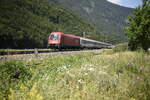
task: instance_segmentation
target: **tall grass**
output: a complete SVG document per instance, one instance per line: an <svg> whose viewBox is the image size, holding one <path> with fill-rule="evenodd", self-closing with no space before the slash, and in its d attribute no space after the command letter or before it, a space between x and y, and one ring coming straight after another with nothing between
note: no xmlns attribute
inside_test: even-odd
<svg viewBox="0 0 150 100"><path fill-rule="evenodd" d="M18 88L11 88L8 98L10 100L69 100L125 100L150 100L150 77L149 79L150 73L150 55L146 54L143 52L127 52L129 51L124 52L114 53L109 51L98 55L93 53L87 53L65 56L51 56L51 57L32 60L28 60L25 64L30 65L31 69L30 67L32 77L25 83L18 84Z"/></svg>
<svg viewBox="0 0 150 100"><path fill-rule="evenodd" d="M32 75L31 76L31 72L29 68L25 66L26 65L22 62L24 61L19 61L13 60L11 61L10 61L3 63L0 64L0 99L7 97L10 91L9 90L10 88L14 88L13 89L17 88L18 84L20 83L24 83L28 81L28 79L30 79Z"/></svg>
<svg viewBox="0 0 150 100"><path fill-rule="evenodd" d="M112 51L113 49L113 52L121 52L129 50L128 49L128 43L121 43L119 44L114 47L113 47Z"/></svg>

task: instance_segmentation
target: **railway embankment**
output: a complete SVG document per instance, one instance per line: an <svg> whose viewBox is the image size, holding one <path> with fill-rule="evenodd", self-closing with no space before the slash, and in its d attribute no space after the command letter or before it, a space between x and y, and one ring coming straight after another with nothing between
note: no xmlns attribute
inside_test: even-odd
<svg viewBox="0 0 150 100"><path fill-rule="evenodd" d="M38 49L34 48L36 49L0 49L0 53L1 57L3 55L11 55L24 54L28 54L39 53L43 53L52 52L55 50L49 49Z"/></svg>
<svg viewBox="0 0 150 100"><path fill-rule="evenodd" d="M5 55L0 55L0 61L16 60L21 60L38 58L46 57L50 56L61 55L66 55L77 54L89 52L96 54L100 54L101 52L101 50L100 49L90 50L83 50L69 51L69 50L67 51L63 50L65 51L51 50L41 50L43 49L39 50L35 49L36 50L32 49L34 50L20 51L15 51L17 50L13 51L10 51L13 53L11 53L7 51L5 51Z"/></svg>
<svg viewBox="0 0 150 100"><path fill-rule="evenodd" d="M89 52L85 52L74 54L67 54L68 56L61 55L35 58L33 59L17 60L4 62L0 63L0 71L1 75L0 88L0 99L5 97L9 100L51 100L49 99L56 100L64 100L68 99L73 100L116 100L120 99L121 100L149 100L150 96L150 79L149 81L150 71L150 55L143 52L132 52L128 51L122 52L115 52L115 53L111 50L104 50L97 53Z"/></svg>

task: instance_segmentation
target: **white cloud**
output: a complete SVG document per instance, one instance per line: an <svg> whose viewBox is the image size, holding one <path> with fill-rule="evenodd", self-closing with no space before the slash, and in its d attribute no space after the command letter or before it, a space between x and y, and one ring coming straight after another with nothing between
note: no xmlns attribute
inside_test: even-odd
<svg viewBox="0 0 150 100"><path fill-rule="evenodd" d="M142 0L106 0L115 4L117 4L121 6L129 7L134 8L141 4L142 4Z"/></svg>
<svg viewBox="0 0 150 100"><path fill-rule="evenodd" d="M121 0L106 0L109 1L113 3L119 4L123 1Z"/></svg>

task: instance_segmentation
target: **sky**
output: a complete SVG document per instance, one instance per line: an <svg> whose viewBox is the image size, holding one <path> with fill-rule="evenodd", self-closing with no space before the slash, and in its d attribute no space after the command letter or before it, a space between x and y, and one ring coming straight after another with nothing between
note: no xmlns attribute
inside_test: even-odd
<svg viewBox="0 0 150 100"><path fill-rule="evenodd" d="M142 4L142 0L106 0L116 4L127 7L132 8L134 8L141 4Z"/></svg>

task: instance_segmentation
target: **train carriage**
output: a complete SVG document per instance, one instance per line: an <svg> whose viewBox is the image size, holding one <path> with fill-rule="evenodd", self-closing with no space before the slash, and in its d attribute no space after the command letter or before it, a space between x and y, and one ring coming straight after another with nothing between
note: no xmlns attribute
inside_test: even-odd
<svg viewBox="0 0 150 100"><path fill-rule="evenodd" d="M68 34L63 34L61 44L61 48L70 48L71 49L80 48L80 38L74 35Z"/></svg>
<svg viewBox="0 0 150 100"><path fill-rule="evenodd" d="M87 48L96 49L105 48L109 48L107 47L112 45L107 43L96 41L91 39L83 38L81 36L80 40L80 44L82 48Z"/></svg>

